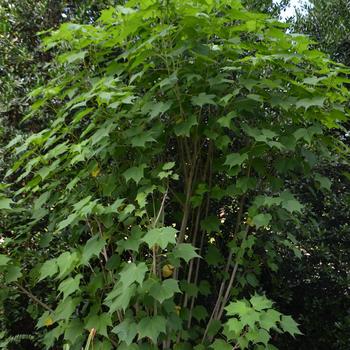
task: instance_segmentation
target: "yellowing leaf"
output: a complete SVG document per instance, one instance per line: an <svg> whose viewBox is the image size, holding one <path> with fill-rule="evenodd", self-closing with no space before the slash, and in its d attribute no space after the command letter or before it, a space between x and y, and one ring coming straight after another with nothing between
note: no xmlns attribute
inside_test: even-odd
<svg viewBox="0 0 350 350"><path fill-rule="evenodd" d="M179 315L181 310L181 306L176 305L175 308L175 312L178 316Z"/></svg>
<svg viewBox="0 0 350 350"><path fill-rule="evenodd" d="M98 166L91 172L91 176L94 177L95 177L99 176L100 172L100 168Z"/></svg>
<svg viewBox="0 0 350 350"><path fill-rule="evenodd" d="M162 271L162 275L164 278L168 278L168 277L172 276L174 270L174 266L170 265L171 264L167 264L163 266Z"/></svg>
<svg viewBox="0 0 350 350"><path fill-rule="evenodd" d="M45 319L44 324L47 328L48 327L52 325L53 323L53 319L50 317L49 317Z"/></svg>

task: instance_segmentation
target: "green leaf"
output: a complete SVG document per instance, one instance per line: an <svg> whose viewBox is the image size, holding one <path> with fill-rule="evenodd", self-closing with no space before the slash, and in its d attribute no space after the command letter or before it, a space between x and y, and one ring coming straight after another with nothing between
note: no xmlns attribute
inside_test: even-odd
<svg viewBox="0 0 350 350"><path fill-rule="evenodd" d="M221 322L218 320L213 320L210 324L208 330L208 335L209 337L213 337L218 333L222 326Z"/></svg>
<svg viewBox="0 0 350 350"><path fill-rule="evenodd" d="M271 309L261 312L259 322L260 326L268 331L272 328L276 328L277 326L277 321L278 323L281 319L281 313L273 309Z"/></svg>
<svg viewBox="0 0 350 350"><path fill-rule="evenodd" d="M319 174L315 174L315 179L320 185L320 187L325 189L329 191L331 190L331 187L332 183L330 179Z"/></svg>
<svg viewBox="0 0 350 350"><path fill-rule="evenodd" d="M246 337L248 341L252 342L253 344L262 343L266 346L271 337L270 336L268 332L266 330L262 329L251 328L247 333L245 336Z"/></svg>
<svg viewBox="0 0 350 350"><path fill-rule="evenodd" d="M186 261L187 264L191 259L198 257L200 257L196 252L194 247L191 244L187 243L179 243L181 244L177 244L174 249L173 252L174 257L179 259L181 258Z"/></svg>
<svg viewBox="0 0 350 350"><path fill-rule="evenodd" d="M205 104L216 105L216 104L213 99L217 96L215 95L209 95L205 93L201 93L197 96L193 96L191 100L193 105L196 106L203 107Z"/></svg>
<svg viewBox="0 0 350 350"><path fill-rule="evenodd" d="M283 200L279 197L261 196L259 196L255 198L254 205L258 208L262 207L263 206L271 207L275 205L280 205L282 201Z"/></svg>
<svg viewBox="0 0 350 350"><path fill-rule="evenodd" d="M263 296L256 294L252 297L251 296L250 302L255 310L257 311L261 311L265 309L269 309L271 308L273 304L272 301L271 301L264 296Z"/></svg>
<svg viewBox="0 0 350 350"><path fill-rule="evenodd" d="M248 158L248 154L246 153L241 154L237 153L232 153L227 156L224 165L228 165L230 169L233 167L237 166L241 166Z"/></svg>
<svg viewBox="0 0 350 350"><path fill-rule="evenodd" d="M221 223L218 217L216 216L211 215L201 221L201 228L207 232L207 233L216 232L220 232L220 227Z"/></svg>
<svg viewBox="0 0 350 350"><path fill-rule="evenodd" d="M52 259L44 262L40 269L40 274L39 281L40 281L48 277L51 277L57 273L58 273L58 266L56 262L56 259Z"/></svg>
<svg viewBox="0 0 350 350"><path fill-rule="evenodd" d="M107 327L113 326L112 325L111 315L108 313L103 313L99 315L94 314L88 317L86 321L85 326L84 328L90 331L94 327L98 335L99 333L107 338L108 338L108 334Z"/></svg>
<svg viewBox="0 0 350 350"><path fill-rule="evenodd" d="M6 266L7 264L10 260L11 259L7 256L3 254L0 254L0 266Z"/></svg>
<svg viewBox="0 0 350 350"><path fill-rule="evenodd" d="M112 332L116 334L118 337L119 341L123 341L127 346L131 345L133 341L137 334L137 325L133 320L129 318L125 318L121 323L112 329Z"/></svg>
<svg viewBox="0 0 350 350"><path fill-rule="evenodd" d="M219 249L215 246L214 245L210 245L209 244L207 253L205 257L205 260L208 265L218 266L224 262L224 258L222 254Z"/></svg>
<svg viewBox="0 0 350 350"><path fill-rule="evenodd" d="M0 198L0 210L7 209L5 210L10 210L11 208L11 206L10 205L14 202L11 199L7 198Z"/></svg>
<svg viewBox="0 0 350 350"><path fill-rule="evenodd" d="M206 347L204 345L200 344L198 345L197 345L192 349L195 350L206 350Z"/></svg>
<svg viewBox="0 0 350 350"><path fill-rule="evenodd" d="M237 178L236 187L236 188L240 190L240 193L244 193L255 188L257 183L256 179L251 177L243 177L238 179Z"/></svg>
<svg viewBox="0 0 350 350"><path fill-rule="evenodd" d="M280 195L280 197L282 200L282 207L291 213L296 212L301 213L301 212L304 207L290 192L286 191Z"/></svg>
<svg viewBox="0 0 350 350"><path fill-rule="evenodd" d="M286 136L282 136L280 139L281 144L288 150L290 151L294 151L296 146L296 140L294 136L292 135L284 135Z"/></svg>
<svg viewBox="0 0 350 350"><path fill-rule="evenodd" d="M309 133L307 129L303 128L301 128L297 130L293 134L295 138L298 142L299 139L303 139L311 145L312 137Z"/></svg>
<svg viewBox="0 0 350 350"><path fill-rule="evenodd" d="M240 321L241 321L243 325L247 325L254 329L256 322L258 322L260 317L260 313L252 309L248 309L250 310L246 312L245 313L240 315Z"/></svg>
<svg viewBox="0 0 350 350"><path fill-rule="evenodd" d="M148 272L148 268L144 262L142 262L137 264L133 263L127 263L124 267L122 271L120 273L120 279L122 283L124 289L128 288L129 286L135 282L136 282L141 285L142 285L146 272Z"/></svg>
<svg viewBox="0 0 350 350"><path fill-rule="evenodd" d="M100 144L103 139L107 139L112 130L116 128L116 125L114 124L112 119L108 120L97 129L97 131L90 137L92 145ZM111 96L106 94L102 96L100 95L101 99L103 97L108 103L108 98Z"/></svg>
<svg viewBox="0 0 350 350"><path fill-rule="evenodd" d="M90 195L85 197L84 198L77 202L73 205L74 209L74 211L78 212L80 211L87 205L91 202L92 196Z"/></svg>
<svg viewBox="0 0 350 350"><path fill-rule="evenodd" d="M176 163L174 162L169 162L165 163L162 167L162 169L166 171L169 170L173 169Z"/></svg>
<svg viewBox="0 0 350 350"><path fill-rule="evenodd" d="M74 253L67 252L63 252L56 260L59 271L59 273L58 278L62 278L70 273L75 267L79 261L79 259L77 255L77 253L73 252Z"/></svg>
<svg viewBox="0 0 350 350"><path fill-rule="evenodd" d="M261 227L266 227L270 222L272 218L273 217L269 214L259 214L255 216L254 216L252 220L252 224L258 229Z"/></svg>
<svg viewBox="0 0 350 350"><path fill-rule="evenodd" d="M121 343L118 347L117 350L138 350L141 348L136 344L134 343L129 345L125 343Z"/></svg>
<svg viewBox="0 0 350 350"><path fill-rule="evenodd" d="M159 84L160 88L167 87L171 87L175 85L178 80L176 73L175 71L174 73L169 76L169 77L162 80Z"/></svg>
<svg viewBox="0 0 350 350"><path fill-rule="evenodd" d="M138 339L147 338L151 339L156 345L157 341L157 340L160 334L163 333L165 334L166 330L166 319L162 316L155 316L151 317L145 317L139 322L138 327L138 332L139 336Z"/></svg>
<svg viewBox="0 0 350 350"><path fill-rule="evenodd" d="M256 288L259 284L259 282L255 275L256 274L251 273L247 273L246 277L245 275L246 280L252 287Z"/></svg>
<svg viewBox="0 0 350 350"><path fill-rule="evenodd" d="M169 227L165 227L152 229L146 233L142 240L143 241L148 244L148 245L150 249L156 245L158 245L161 249L165 249L169 244L175 244L176 242L176 233L178 232L175 228L168 226Z"/></svg>
<svg viewBox="0 0 350 350"><path fill-rule="evenodd" d="M109 310L111 314L117 310L121 310L125 311L129 306L131 298L135 295L136 287L134 283L133 284L129 286L125 289L123 285L117 284L116 286L107 296L104 303L108 306L110 310Z"/></svg>
<svg viewBox="0 0 350 350"><path fill-rule="evenodd" d="M281 328L286 332L287 332L294 337L296 335L302 335L298 327L298 325L293 319L291 316L288 316L282 315L280 323Z"/></svg>
<svg viewBox="0 0 350 350"><path fill-rule="evenodd" d="M222 127L230 128L231 126L231 120L238 115L234 112L231 112L227 114L228 115L222 117L217 120L218 124Z"/></svg>
<svg viewBox="0 0 350 350"><path fill-rule="evenodd" d="M263 142L269 144L271 143L269 141L273 140L278 134L271 130L267 129L262 129L252 128L245 124L243 128L246 133L253 138L258 142Z"/></svg>
<svg viewBox="0 0 350 350"><path fill-rule="evenodd" d="M7 271L5 275L5 279L6 283L9 283L17 281L22 275L21 268L18 266L12 265L7 268Z"/></svg>
<svg viewBox="0 0 350 350"><path fill-rule="evenodd" d="M172 102L170 101L168 102L161 102L153 104L151 108L149 113L151 118L152 119L156 117L161 114L163 114L171 108Z"/></svg>
<svg viewBox="0 0 350 350"><path fill-rule="evenodd" d="M245 314L249 312L251 309L248 304L247 301L243 300L237 300L239 301L232 302L226 307L225 308L226 311L228 316L240 315L240 316Z"/></svg>
<svg viewBox="0 0 350 350"><path fill-rule="evenodd" d="M315 97L302 99L296 102L296 108L302 108L300 107L307 109L314 106L322 108L326 99L325 97L321 96L313 96Z"/></svg>
<svg viewBox="0 0 350 350"><path fill-rule="evenodd" d="M146 143L150 142L154 142L157 141L152 137L153 133L150 131L145 131L140 134L136 136L131 139L131 145L134 147L140 147L144 148L146 147Z"/></svg>
<svg viewBox="0 0 350 350"><path fill-rule="evenodd" d="M80 263L83 265L87 265L90 259L94 256L98 257L103 249L106 243L106 242L97 235L94 236L88 240L83 249L83 251Z"/></svg>
<svg viewBox="0 0 350 350"><path fill-rule="evenodd" d="M52 347L57 339L64 333L64 328L62 324L61 324L49 331L45 332L45 334L42 341L46 348L48 349Z"/></svg>
<svg viewBox="0 0 350 350"><path fill-rule="evenodd" d="M74 312L81 300L80 298L73 298L69 296L65 299L64 299L60 302L55 310L54 315L54 321L64 320L68 320Z"/></svg>
<svg viewBox="0 0 350 350"><path fill-rule="evenodd" d="M126 180L126 182L129 182L131 180L135 181L137 185L144 176L144 170L147 166L144 164L141 165L136 167L134 167L130 168L123 173L123 175Z"/></svg>
<svg viewBox="0 0 350 350"><path fill-rule="evenodd" d="M227 322L227 326L230 332L233 332L236 336L241 334L242 330L244 330L245 326L241 321L236 318L229 318Z"/></svg>
<svg viewBox="0 0 350 350"><path fill-rule="evenodd" d="M199 322L206 319L208 316L208 312L206 308L204 306L200 305L196 305L193 309L193 317Z"/></svg>
<svg viewBox="0 0 350 350"><path fill-rule="evenodd" d="M58 289L62 294L63 292L63 299L65 299L70 295L76 291L79 290L80 280L81 280L83 276L80 274L79 274L74 277L75 278L70 277L61 282L59 286L58 285Z"/></svg>
<svg viewBox="0 0 350 350"><path fill-rule="evenodd" d="M225 341L221 339L216 339L212 345L209 347L212 348L214 350L232 350L232 345L231 345Z"/></svg>
<svg viewBox="0 0 350 350"><path fill-rule="evenodd" d="M193 283L189 283L185 280L181 280L183 281L180 281L180 286L182 291L186 293L190 297L197 297L198 293L198 287L197 285Z"/></svg>
<svg viewBox="0 0 350 350"><path fill-rule="evenodd" d="M316 134L322 134L322 130L318 125L314 125L306 129L307 128L301 128L296 130L293 134L294 138L298 141L298 140L303 139L310 144L311 144L313 136Z"/></svg>
<svg viewBox="0 0 350 350"><path fill-rule="evenodd" d="M205 280L201 280L199 285L198 287L199 293L205 296L207 296L211 294L211 287L209 282Z"/></svg>
<svg viewBox="0 0 350 350"><path fill-rule="evenodd" d="M175 293L181 293L181 292L178 286L178 281L173 279L168 279L166 280L165 280L161 283L157 283L152 286L149 293L155 299L161 303L162 303L166 300L173 297Z"/></svg>
<svg viewBox="0 0 350 350"><path fill-rule="evenodd" d="M75 52L71 53L63 54L60 56L59 57L59 61L62 63L66 62L68 63L72 63L78 60L83 60L85 57L87 53L87 51L78 51L80 52Z"/></svg>
<svg viewBox="0 0 350 350"><path fill-rule="evenodd" d="M191 130L193 126L198 125L197 119L195 115L190 115L186 120L179 123L175 125L174 130L175 135L178 136L189 137L190 135Z"/></svg>
<svg viewBox="0 0 350 350"><path fill-rule="evenodd" d="M77 213L73 212L75 213L70 214L66 219L60 222L59 223L57 227L60 231L69 226L79 217Z"/></svg>
<svg viewBox="0 0 350 350"><path fill-rule="evenodd" d="M142 235L143 237L143 232L138 226L134 226L131 230L131 234L130 237L126 237L126 239L121 240L117 242L117 251L120 252L129 250L137 252L139 251L139 247L142 242L141 239Z"/></svg>
<svg viewBox="0 0 350 350"><path fill-rule="evenodd" d="M78 319L74 319L69 322L68 326L65 331L64 335L64 339L69 341L70 343L74 344L80 336L81 338L84 333L84 326L82 322Z"/></svg>

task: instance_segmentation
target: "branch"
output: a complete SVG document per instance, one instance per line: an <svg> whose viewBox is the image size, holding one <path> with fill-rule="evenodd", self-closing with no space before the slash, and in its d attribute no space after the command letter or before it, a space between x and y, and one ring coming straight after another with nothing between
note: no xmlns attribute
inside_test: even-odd
<svg viewBox="0 0 350 350"><path fill-rule="evenodd" d="M164 209L165 203L167 197L168 191L168 187L163 197L159 211L157 216L153 224L154 229L155 228L157 224Z"/></svg>
<svg viewBox="0 0 350 350"><path fill-rule="evenodd" d="M208 323L203 336L202 341L203 343L206 338L210 325L212 321L218 319L218 317L217 317L221 312L222 306L221 308L222 303L221 303L226 283L225 279L224 279L221 284L218 296L215 305ZM245 201L245 196L244 194L241 198L239 206L239 212L238 212L236 224L234 234L235 235L238 233L242 218L243 213L243 209ZM232 260L233 253L231 249L230 252L225 269L225 273L228 273ZM233 270L231 274L231 278L229 284L230 286L231 279L235 277L236 271L238 266L235 265Z"/></svg>
<svg viewBox="0 0 350 350"><path fill-rule="evenodd" d="M19 284L18 283L14 283L20 290L23 294L25 294L35 302L41 306L45 309L51 312L54 312L53 309L51 309L49 305L46 304L40 300L28 290L23 287Z"/></svg>

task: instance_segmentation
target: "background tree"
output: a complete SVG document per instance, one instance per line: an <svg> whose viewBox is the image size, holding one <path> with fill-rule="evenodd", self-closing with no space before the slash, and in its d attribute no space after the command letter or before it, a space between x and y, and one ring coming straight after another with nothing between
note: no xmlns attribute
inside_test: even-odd
<svg viewBox="0 0 350 350"><path fill-rule="evenodd" d="M273 0L245 0L241 2L247 9L260 12L267 13L272 16L276 18L289 6L290 2L290 0L285 0L277 1L277 2Z"/></svg>
<svg viewBox="0 0 350 350"><path fill-rule="evenodd" d="M304 11L298 12L295 22L295 31L302 32L309 35L317 42L317 46L321 48L325 52L329 53L334 60L349 65L350 49L349 37L350 25L350 20L349 16L350 12L350 5L348 1L344 0L315 0L310 0Z"/></svg>
<svg viewBox="0 0 350 350"><path fill-rule="evenodd" d="M285 305L285 310L295 315L300 314L303 326L302 330L305 335L303 339L295 342L282 344L285 348L312 349L347 349L350 345L350 327L349 318L350 302L348 297L349 273L349 230L348 226L349 216L349 201L350 195L348 165L342 161L334 160L331 168L325 163L319 169L319 173L326 174L331 181L332 192L324 192L310 183L303 180L296 182L295 186L302 189L303 195L307 197L312 209L308 208L305 212L304 227L290 228L299 241L302 253L299 260L286 252L279 273L272 277L266 276L266 282L276 286L276 298L284 298L278 291L285 290L285 301L280 300L281 305ZM349 63L349 52L347 46L349 11L348 2L336 1L310 1L311 5L306 7L305 11L299 12L292 25L294 32L302 32L310 36L315 42L315 46L330 54L333 59L345 64ZM349 141L349 123L344 123L344 129L331 132L348 145ZM309 217L313 218L310 223Z"/></svg>

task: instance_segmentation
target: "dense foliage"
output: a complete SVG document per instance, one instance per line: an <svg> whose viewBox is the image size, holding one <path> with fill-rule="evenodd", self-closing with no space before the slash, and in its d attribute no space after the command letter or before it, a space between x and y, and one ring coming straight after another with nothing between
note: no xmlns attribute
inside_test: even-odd
<svg viewBox="0 0 350 350"><path fill-rule="evenodd" d="M341 123L347 120L347 68L331 61L321 52L312 49L306 36L285 33L285 25L262 14L247 11L239 1L149 1L134 1L104 10L96 23L88 20L86 25L66 23L44 39L45 55L56 57L47 70L48 77L30 95L34 102L25 122L44 120L28 137L18 136L6 148L17 159L7 172L0 201L3 240L0 258L4 305L28 302L26 311L37 324L36 341L39 348L98 349L207 349L275 349L301 333L290 315L292 311L303 328L303 320L291 305L287 287L291 292L298 282L287 277L294 262L297 273L300 259L310 259L322 253L322 246L307 245L307 239L319 229L319 236L330 227L315 222L335 209L325 209L327 203L315 205L315 198L324 198L332 188L341 191L341 185L332 183L324 169L336 171L347 164L347 148L343 141ZM309 271L301 270L301 279L305 279ZM336 246L335 253L347 254ZM292 263L284 266L286 256ZM348 231L345 221L341 230Z"/></svg>

